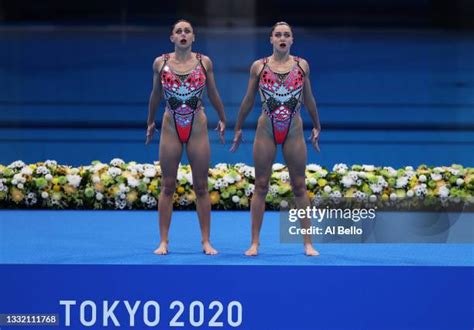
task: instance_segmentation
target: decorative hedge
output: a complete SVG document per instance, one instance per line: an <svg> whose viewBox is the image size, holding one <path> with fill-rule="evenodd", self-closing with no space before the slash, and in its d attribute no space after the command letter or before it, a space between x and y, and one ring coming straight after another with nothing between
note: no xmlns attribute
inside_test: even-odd
<svg viewBox="0 0 474 330"><path fill-rule="evenodd" d="M152 164L127 163L120 159L113 159L108 165L95 160L91 165L76 167L61 165L51 160L34 164L26 164L21 161L16 161L6 166L0 164L0 208L90 209L156 209L160 192L161 170L159 162ZM474 169L456 165L438 167L420 166L416 169L410 166L398 169L368 165L355 165L337 164L330 170L315 164L309 164L306 168L306 181L309 197L313 205L321 207L326 206L376 207L380 209L394 209L409 210L451 208L460 209L472 209L474 204ZM255 172L254 168L243 163L236 164L218 164L209 170L208 188L213 209L223 209L227 210L248 209L254 189ZM281 164L274 164L269 190L266 198L267 208L276 210L289 205L293 197L287 167ZM176 209L194 209L196 197L192 188L192 178L190 165L180 165L177 177L177 187L174 196L174 205Z"/></svg>

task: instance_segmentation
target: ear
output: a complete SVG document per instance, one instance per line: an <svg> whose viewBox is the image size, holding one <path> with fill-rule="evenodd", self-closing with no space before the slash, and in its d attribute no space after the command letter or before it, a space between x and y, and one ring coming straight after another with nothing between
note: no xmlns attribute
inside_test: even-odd
<svg viewBox="0 0 474 330"><path fill-rule="evenodd" d="M170 36L169 38L172 43L173 43L173 36Z"/></svg>

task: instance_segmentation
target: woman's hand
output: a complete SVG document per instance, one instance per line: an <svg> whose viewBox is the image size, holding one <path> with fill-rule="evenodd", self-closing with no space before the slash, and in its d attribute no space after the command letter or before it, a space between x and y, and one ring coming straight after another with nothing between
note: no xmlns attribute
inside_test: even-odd
<svg viewBox="0 0 474 330"><path fill-rule="evenodd" d="M240 144L243 140L242 134L242 130L237 130L236 132L235 130L234 140L233 138L233 143L230 149L231 152L235 152L238 148Z"/></svg>
<svg viewBox="0 0 474 330"><path fill-rule="evenodd" d="M152 140L155 132L159 132L156 128L156 124L153 122L152 124L148 125L146 133L146 140L145 144L147 144L151 143Z"/></svg>
<svg viewBox="0 0 474 330"><path fill-rule="evenodd" d="M218 123L216 128L215 129L218 133L219 139L222 144L225 144L225 131L226 125L224 121L220 120Z"/></svg>
<svg viewBox="0 0 474 330"><path fill-rule="evenodd" d="M311 134L308 140L311 141L313 148L319 152L320 152L319 141L319 137L321 129L313 128L311 132Z"/></svg>

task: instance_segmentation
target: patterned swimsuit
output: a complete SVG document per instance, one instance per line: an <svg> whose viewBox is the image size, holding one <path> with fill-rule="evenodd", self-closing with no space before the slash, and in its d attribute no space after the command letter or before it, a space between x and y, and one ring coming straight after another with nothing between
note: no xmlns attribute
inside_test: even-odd
<svg viewBox="0 0 474 330"><path fill-rule="evenodd" d="M260 74L259 87L262 103L262 108L271 121L275 143L280 144L284 143L288 134L291 123L292 117L297 114L301 106L301 100L304 82L304 72L299 64L300 58L294 57L296 63L290 71L284 74L277 73L271 70L268 65L268 57L261 60L264 65Z"/></svg>
<svg viewBox="0 0 474 330"><path fill-rule="evenodd" d="M202 96L206 83L206 72L202 62L202 55L197 53L196 56L198 63L194 69L189 74L181 75L173 72L167 63L170 57L170 54L164 54L164 63L160 75L166 103L166 110L172 114L179 139L183 143L187 143L190 137L195 114L200 110L202 102L201 103Z"/></svg>

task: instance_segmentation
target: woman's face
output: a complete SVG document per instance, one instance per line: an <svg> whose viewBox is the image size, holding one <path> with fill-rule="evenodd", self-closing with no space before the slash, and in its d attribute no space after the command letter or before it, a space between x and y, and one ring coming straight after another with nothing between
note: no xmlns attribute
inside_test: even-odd
<svg viewBox="0 0 474 330"><path fill-rule="evenodd" d="M175 25L175 26L170 37L171 42L174 43L176 47L183 48L187 48L191 46L194 41L195 38L192 27L188 22L180 22Z"/></svg>
<svg viewBox="0 0 474 330"><path fill-rule="evenodd" d="M290 48L293 43L293 37L291 29L288 25L282 25L277 25L274 30L270 38L270 42L273 46L274 49L281 52L285 52L289 51Z"/></svg>

